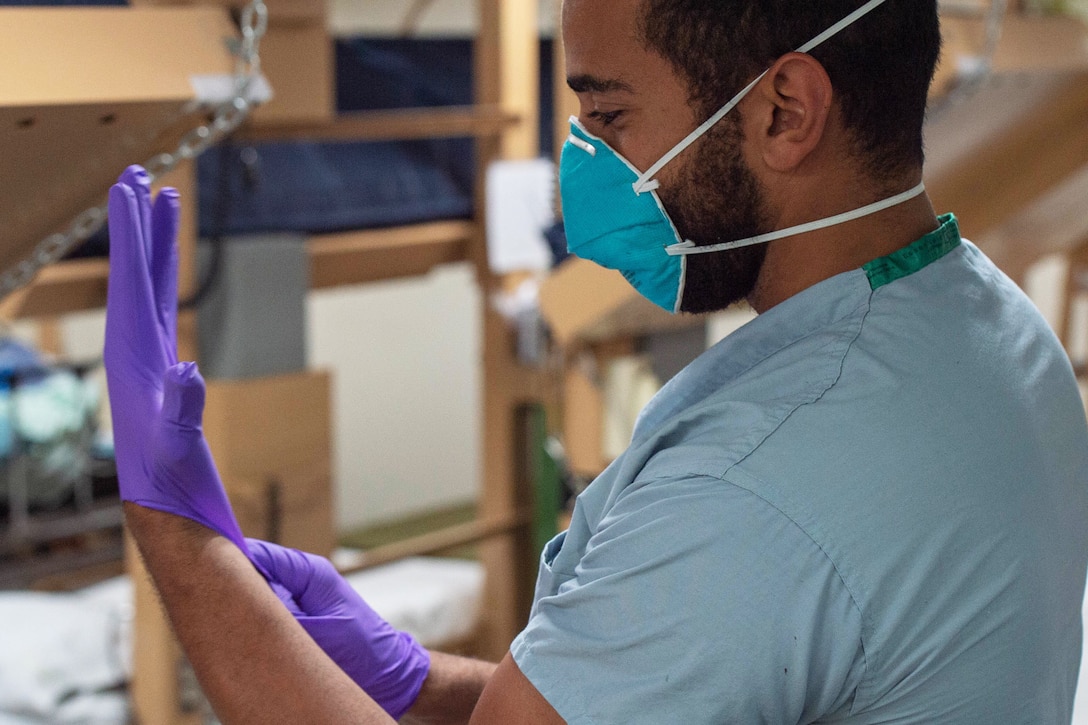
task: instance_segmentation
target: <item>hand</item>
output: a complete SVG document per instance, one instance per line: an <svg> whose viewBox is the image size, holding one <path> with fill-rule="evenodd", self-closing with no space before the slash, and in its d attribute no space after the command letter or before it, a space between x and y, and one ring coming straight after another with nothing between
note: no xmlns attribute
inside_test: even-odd
<svg viewBox="0 0 1088 725"><path fill-rule="evenodd" d="M262 541L248 539L250 557L266 575L280 599L291 609L301 610L296 619L324 651L374 700L394 719L399 719L414 703L430 669L430 654L411 636L395 629L373 611L327 559Z"/></svg>
<svg viewBox="0 0 1088 725"><path fill-rule="evenodd" d="M173 189L163 189L152 206L149 175L139 166L129 166L109 193L110 266L104 355L113 423L115 448L121 499L149 508L189 518L230 539L244 551L248 551L217 472L201 428L205 392L204 383L194 363L178 364L176 350L178 193Z"/></svg>

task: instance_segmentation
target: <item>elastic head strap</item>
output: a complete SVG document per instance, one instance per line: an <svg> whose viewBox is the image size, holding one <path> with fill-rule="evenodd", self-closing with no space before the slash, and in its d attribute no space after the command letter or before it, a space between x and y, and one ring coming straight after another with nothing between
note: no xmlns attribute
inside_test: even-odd
<svg viewBox="0 0 1088 725"><path fill-rule="evenodd" d="M659 171L703 135L733 109L762 79L768 71L764 70L761 74L725 105L664 155L632 184L636 195L657 188L657 182L653 179ZM848 27L886 1L884 0L871 0L798 48L796 52L807 53Z"/></svg>
<svg viewBox="0 0 1088 725"><path fill-rule="evenodd" d="M708 253L729 250L773 241L831 227L871 215L903 203L925 192L925 186L923 182L907 191L851 211L780 230L726 243L700 246L689 240L666 247L666 253L672 256Z"/></svg>

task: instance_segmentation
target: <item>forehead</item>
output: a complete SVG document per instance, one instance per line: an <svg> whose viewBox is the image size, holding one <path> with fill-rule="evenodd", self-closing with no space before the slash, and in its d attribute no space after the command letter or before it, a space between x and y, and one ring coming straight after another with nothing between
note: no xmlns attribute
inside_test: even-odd
<svg viewBox="0 0 1088 725"><path fill-rule="evenodd" d="M636 93L658 89L663 85L678 84L680 80L662 57L646 49L640 35L639 24L643 0L567 0L563 3L562 28L568 78L572 80L604 81L620 91Z"/></svg>
<svg viewBox="0 0 1088 725"><path fill-rule="evenodd" d="M564 46L567 54L568 75L574 76L586 73L614 77L618 75L635 76L635 72L629 66L639 55L647 54L639 38L638 27L639 10L642 0L565 0L563 5L562 24Z"/></svg>
<svg viewBox="0 0 1088 725"><path fill-rule="evenodd" d="M601 38L607 37L617 40L637 42L637 26L642 0L564 0L562 10L562 21L564 34L569 35L573 31L587 31L589 35ZM573 36L579 38L586 33L575 32Z"/></svg>

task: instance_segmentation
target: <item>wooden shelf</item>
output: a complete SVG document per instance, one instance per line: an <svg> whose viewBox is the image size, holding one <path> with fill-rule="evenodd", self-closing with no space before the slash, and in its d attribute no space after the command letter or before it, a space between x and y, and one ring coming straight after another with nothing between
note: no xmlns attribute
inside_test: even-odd
<svg viewBox="0 0 1088 725"><path fill-rule="evenodd" d="M505 113L496 106L483 105L477 106L384 110L343 113L327 123L303 124L249 124L237 134L238 140L248 142L304 140L319 141L379 141L442 138L496 136L520 121L516 115Z"/></svg>
<svg viewBox="0 0 1088 725"><path fill-rule="evenodd" d="M565 347L599 343L615 339L635 337L653 332L684 328L705 323L705 317L689 315L672 315L642 297L619 273L582 259L570 258L557 268L543 282L540 292L541 312L558 344Z"/></svg>
<svg viewBox="0 0 1088 725"><path fill-rule="evenodd" d="M226 11L216 8L1 8L0 13L0 66L21 70L0 76L0 196L4 222L0 227L0 269L9 269L52 232L65 228L78 213L101 200L105 191L127 165L172 147L200 116L201 99L192 81L194 77L230 78L233 67L226 40L236 34Z"/></svg>
<svg viewBox="0 0 1088 725"><path fill-rule="evenodd" d="M1084 219L1083 204L1054 204L1047 201L1055 193L1070 197L1062 191L1088 169L1088 72L1067 73L1029 75L1009 83L995 82L927 128L928 157L927 186L939 211L955 211L965 235L980 244L996 263L1015 277L1038 255L1045 236L1034 232L1013 245L986 245L987 238L1000 233L1040 203L1057 215L1071 217L1071 222Z"/></svg>
<svg viewBox="0 0 1088 725"><path fill-rule="evenodd" d="M470 245L479 233L477 225L470 221L442 221L386 229L355 231L339 234L315 236L309 240L308 247L311 263L310 284L312 289L317 289L421 275L440 264L468 259Z"/></svg>
<svg viewBox="0 0 1088 725"><path fill-rule="evenodd" d="M11 294L0 303L0 318L7 320L34 317L52 316L100 308L105 306L109 265L105 258L67 261L44 268L31 284Z"/></svg>
<svg viewBox="0 0 1088 725"><path fill-rule="evenodd" d="M1088 189L1088 73L1088 26L1072 17L1026 15L1007 13L993 60L991 76L960 103L941 110L927 126L927 185L938 211L955 211L965 235L972 239L1010 276L1021 281L1029 266L1045 254L1064 252L1088 238L1088 222L1078 202ZM985 42L985 17L966 18L950 14L942 19L944 53L934 86L933 106L941 108L942 95L953 89L963 70L972 67Z"/></svg>
<svg viewBox="0 0 1088 725"><path fill-rule="evenodd" d="M311 288L318 289L422 275L438 265L467 259L471 243L479 233L476 224L470 221L442 221L386 229L366 230L310 237L307 244L311 262ZM62 262L43 269L31 284L0 302L0 319L9 320L57 315L100 308L105 306L109 266L106 259L87 259Z"/></svg>

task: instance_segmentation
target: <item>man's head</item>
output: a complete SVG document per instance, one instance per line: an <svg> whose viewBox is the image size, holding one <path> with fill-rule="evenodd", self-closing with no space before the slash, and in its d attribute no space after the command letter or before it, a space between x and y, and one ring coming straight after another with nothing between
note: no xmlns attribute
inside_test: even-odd
<svg viewBox="0 0 1088 725"><path fill-rule="evenodd" d="M765 69L776 66L764 83L763 109L771 108L754 135L743 114L757 101L747 100L659 173L659 195L682 236L699 244L712 244L771 230L781 215L774 202L775 193L812 172L814 151L820 149L824 164L855 167L859 184L901 191L904 175L919 172L922 160L921 132L928 86L940 46L935 0L889 0L803 59L781 62L791 51L857 9L863 0L748 0L567 0L564 15L569 80L580 99L582 121L643 171ZM720 309L753 293L767 248L758 246L690 257L682 309L694 312ZM767 136L771 144L745 143L754 136ZM838 143L829 156L828 143Z"/></svg>
<svg viewBox="0 0 1088 725"><path fill-rule="evenodd" d="M936 0L889 0L810 53L828 72L844 124L856 146L857 154L875 180L896 175L921 166L923 159L922 132L928 91L940 50L940 36ZM691 103L707 118L763 69L863 5L861 0L642 0L639 29L646 47L667 59L679 75L688 80Z"/></svg>

